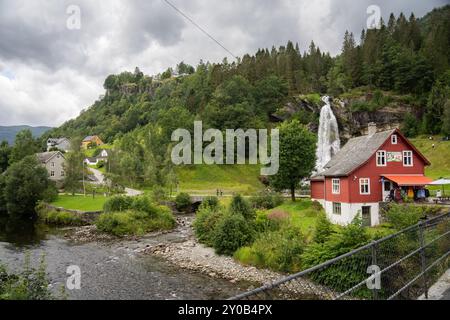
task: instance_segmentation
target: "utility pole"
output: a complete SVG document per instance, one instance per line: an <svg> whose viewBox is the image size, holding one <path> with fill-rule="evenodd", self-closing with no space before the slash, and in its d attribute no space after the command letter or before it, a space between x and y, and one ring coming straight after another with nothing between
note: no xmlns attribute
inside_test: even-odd
<svg viewBox="0 0 450 320"><path fill-rule="evenodd" d="M83 193L85 197L86 195L85 180L85 162L83 158L83 164L82 169L83 173L82 177L83 175Z"/></svg>

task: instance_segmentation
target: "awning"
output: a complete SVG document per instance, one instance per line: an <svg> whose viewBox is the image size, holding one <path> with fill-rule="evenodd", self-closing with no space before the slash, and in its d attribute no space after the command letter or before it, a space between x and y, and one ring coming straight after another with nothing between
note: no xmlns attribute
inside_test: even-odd
<svg viewBox="0 0 450 320"><path fill-rule="evenodd" d="M450 185L450 179L440 179L435 181L434 180L431 184L430 182L430 185Z"/></svg>
<svg viewBox="0 0 450 320"><path fill-rule="evenodd" d="M433 182L433 180L427 177L423 176L418 176L398 175L384 175L383 177L396 183L400 186L421 186L428 185Z"/></svg>

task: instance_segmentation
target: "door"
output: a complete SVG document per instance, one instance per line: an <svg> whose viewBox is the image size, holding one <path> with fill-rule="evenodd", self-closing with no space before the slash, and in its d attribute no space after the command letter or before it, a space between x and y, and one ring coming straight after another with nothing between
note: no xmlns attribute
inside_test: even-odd
<svg viewBox="0 0 450 320"><path fill-rule="evenodd" d="M385 202L390 193L390 191L393 187L392 182L388 180L384 180L383 183L383 197L382 201Z"/></svg>
<svg viewBox="0 0 450 320"><path fill-rule="evenodd" d="M369 227L372 225L371 220L371 207L369 206L363 206L362 209L362 223L363 227Z"/></svg>

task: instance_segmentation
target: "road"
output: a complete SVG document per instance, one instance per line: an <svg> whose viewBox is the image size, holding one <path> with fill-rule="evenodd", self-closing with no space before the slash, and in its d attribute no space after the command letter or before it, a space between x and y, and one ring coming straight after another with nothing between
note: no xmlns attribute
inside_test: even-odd
<svg viewBox="0 0 450 320"><path fill-rule="evenodd" d="M92 172L96 179L97 180L91 183L99 185L101 184L104 184L106 181L107 180L102 172L98 170L93 168L89 168L90 171ZM143 192L142 191L126 187L125 190L126 195L129 196L138 196L143 194Z"/></svg>

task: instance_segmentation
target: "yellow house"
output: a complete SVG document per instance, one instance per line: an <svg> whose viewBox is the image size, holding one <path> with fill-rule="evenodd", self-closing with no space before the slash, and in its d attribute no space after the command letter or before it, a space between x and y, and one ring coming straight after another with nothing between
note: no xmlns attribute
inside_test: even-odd
<svg viewBox="0 0 450 320"><path fill-rule="evenodd" d="M87 136L87 137L83 139L81 147L84 149L88 149L91 145L98 146L99 146L104 144L102 140L96 135L92 136Z"/></svg>

